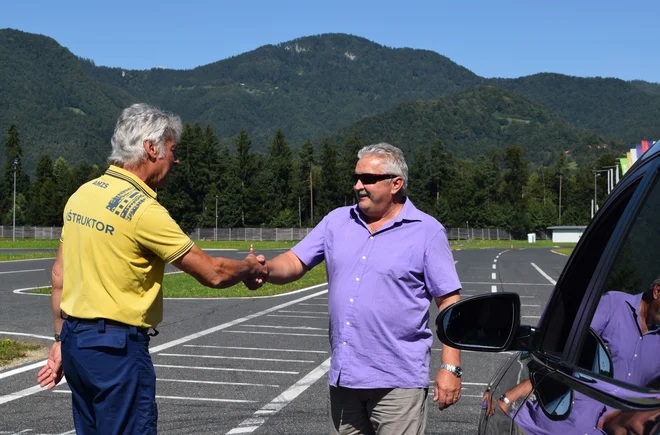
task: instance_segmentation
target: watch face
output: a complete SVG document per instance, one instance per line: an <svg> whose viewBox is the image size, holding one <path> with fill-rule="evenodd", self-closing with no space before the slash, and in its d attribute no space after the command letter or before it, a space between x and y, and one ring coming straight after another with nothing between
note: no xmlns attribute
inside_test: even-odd
<svg viewBox="0 0 660 435"><path fill-rule="evenodd" d="M455 370L455 374L457 377L461 377L463 373L463 371L461 367L456 367Z"/></svg>

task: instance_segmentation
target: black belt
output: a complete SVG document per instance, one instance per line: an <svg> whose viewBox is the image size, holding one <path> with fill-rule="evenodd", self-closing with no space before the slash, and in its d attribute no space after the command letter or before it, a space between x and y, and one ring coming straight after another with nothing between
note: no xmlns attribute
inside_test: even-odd
<svg viewBox="0 0 660 435"><path fill-rule="evenodd" d="M73 316L67 315L61 311L61 318L67 321L75 321L79 323L86 324L100 325L129 329L134 327L139 332L151 336L155 336L159 333L155 328L153 333L149 333L149 328L139 327L132 325L127 324L110 319L97 318L95 319L88 319L78 318Z"/></svg>

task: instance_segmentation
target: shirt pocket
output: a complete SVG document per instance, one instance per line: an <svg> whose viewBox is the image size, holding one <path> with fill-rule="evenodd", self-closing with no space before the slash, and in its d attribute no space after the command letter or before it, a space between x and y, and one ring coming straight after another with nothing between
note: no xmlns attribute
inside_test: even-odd
<svg viewBox="0 0 660 435"><path fill-rule="evenodd" d="M413 249L410 247L404 247L400 248L392 247L383 250L377 254L372 253L373 269L379 274L392 279L401 279L409 277L414 272L416 268L412 261L413 255Z"/></svg>

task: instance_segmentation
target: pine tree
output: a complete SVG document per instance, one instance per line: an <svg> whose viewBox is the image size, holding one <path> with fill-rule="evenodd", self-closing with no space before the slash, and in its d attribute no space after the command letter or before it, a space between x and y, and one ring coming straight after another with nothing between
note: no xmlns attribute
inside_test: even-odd
<svg viewBox="0 0 660 435"><path fill-rule="evenodd" d="M341 190L340 175L338 170L337 153L336 147L327 137L322 140L320 163L322 173L321 188L319 199L319 216L323 216L339 206L345 205L344 200L348 196Z"/></svg>

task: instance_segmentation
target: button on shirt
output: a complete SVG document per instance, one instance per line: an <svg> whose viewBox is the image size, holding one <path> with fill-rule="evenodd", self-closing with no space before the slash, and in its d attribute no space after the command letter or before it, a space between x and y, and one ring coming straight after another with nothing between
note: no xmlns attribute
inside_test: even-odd
<svg viewBox="0 0 660 435"><path fill-rule="evenodd" d="M658 358L658 350L660 346L660 329L655 329L643 334L639 319L639 307L642 299L643 293L634 295L616 291L612 291L603 295L592 321L591 326L605 342L609 349L613 360L614 378L641 387L645 387L660 375L660 358Z"/></svg>
<svg viewBox="0 0 660 435"><path fill-rule="evenodd" d="M328 306L330 320L329 335L332 353L329 381L331 385L339 385L351 388L428 388L431 343L433 339L428 325L430 300L460 289L461 285L456 272L445 229L436 219L420 211L407 199L397 217L372 234L361 216L357 206L338 208L327 215L308 236L291 250L310 269L325 260L329 285Z"/></svg>

